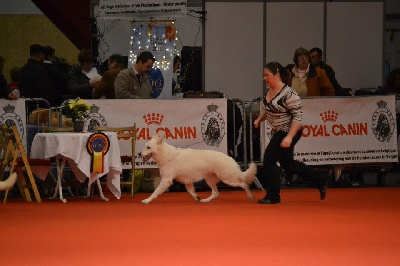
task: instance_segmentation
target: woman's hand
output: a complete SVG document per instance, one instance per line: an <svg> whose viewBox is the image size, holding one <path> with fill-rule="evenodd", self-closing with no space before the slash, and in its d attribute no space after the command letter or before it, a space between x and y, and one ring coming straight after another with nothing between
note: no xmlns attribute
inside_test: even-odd
<svg viewBox="0 0 400 266"><path fill-rule="evenodd" d="M282 141L280 145L283 148L289 148L292 142L292 137L288 136L286 136Z"/></svg>
<svg viewBox="0 0 400 266"><path fill-rule="evenodd" d="M255 128L259 128L260 124L260 122L256 119L253 123Z"/></svg>

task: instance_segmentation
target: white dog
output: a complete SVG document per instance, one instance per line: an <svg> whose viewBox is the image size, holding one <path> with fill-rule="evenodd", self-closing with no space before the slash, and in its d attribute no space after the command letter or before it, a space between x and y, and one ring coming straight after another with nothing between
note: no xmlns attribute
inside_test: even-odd
<svg viewBox="0 0 400 266"><path fill-rule="evenodd" d="M254 196L250 191L249 186L254 180L256 173L256 165L252 162L246 171L242 172L239 166L234 159L221 152L209 150L179 149L168 144L163 141L164 137L154 135L151 140L146 143L142 151L139 155L143 156L143 162L151 158L156 162L159 168L161 177L161 181L159 185L152 194L151 196L141 202L147 204L156 198L169 188L173 181L175 180L183 183L188 191L196 201L204 202L208 202L217 197L219 193L217 187L217 183L221 181L230 186L243 188L250 199L255 200ZM211 195L205 199L200 199L196 193L193 183L204 179L212 191Z"/></svg>
<svg viewBox="0 0 400 266"><path fill-rule="evenodd" d="M17 174L15 172L11 174L8 179L4 181L0 181L0 191L1 191L11 188L15 183L17 178Z"/></svg>

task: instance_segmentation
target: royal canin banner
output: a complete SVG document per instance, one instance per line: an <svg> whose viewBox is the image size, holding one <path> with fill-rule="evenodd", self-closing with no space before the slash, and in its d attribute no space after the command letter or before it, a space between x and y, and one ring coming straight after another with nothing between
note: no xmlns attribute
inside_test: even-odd
<svg viewBox="0 0 400 266"><path fill-rule="evenodd" d="M182 99L154 100L125 99L119 100L86 100L92 107L89 116L85 122L84 130L93 131L98 126L121 127L131 126L136 122L136 168L155 168L156 166L152 160L143 163L141 158L138 154L143 148L146 141L150 140L156 133L164 137L165 142L178 148L204 149L220 151L227 154L227 100L223 98L219 99ZM121 155L131 155L131 150L130 141L120 140L120 145Z"/></svg>
<svg viewBox="0 0 400 266"><path fill-rule="evenodd" d="M27 133L26 126L26 100L24 99L12 100L0 99L0 127L4 124L10 128L14 124L17 128L23 143L25 149L27 152L27 136L26 138Z"/></svg>
<svg viewBox="0 0 400 266"><path fill-rule="evenodd" d="M295 146L294 155L295 159L310 165L342 164L353 163L398 162L398 157L395 98L394 96L367 96L365 97L342 97L306 98L302 99L304 115L303 120L303 132L302 137ZM264 150L270 139L271 130L266 121L262 128L262 149Z"/></svg>

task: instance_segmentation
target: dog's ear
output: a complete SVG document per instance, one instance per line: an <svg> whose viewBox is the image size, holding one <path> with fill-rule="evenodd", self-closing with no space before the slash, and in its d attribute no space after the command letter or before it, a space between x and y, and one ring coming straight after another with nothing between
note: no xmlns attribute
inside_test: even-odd
<svg viewBox="0 0 400 266"><path fill-rule="evenodd" d="M164 138L164 136L159 136L158 134L157 144L161 144L163 142Z"/></svg>
<svg viewBox="0 0 400 266"><path fill-rule="evenodd" d="M160 136L159 137L158 133L155 133L152 137L152 139L158 139Z"/></svg>

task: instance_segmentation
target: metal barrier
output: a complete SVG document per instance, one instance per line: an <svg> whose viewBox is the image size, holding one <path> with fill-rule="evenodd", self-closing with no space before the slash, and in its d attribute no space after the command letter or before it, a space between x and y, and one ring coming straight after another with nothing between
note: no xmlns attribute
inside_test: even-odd
<svg viewBox="0 0 400 266"><path fill-rule="evenodd" d="M258 98L252 99L249 103L248 101L247 112L248 121L247 119L248 124L249 146L249 150L250 162L254 162L258 167L259 169L262 165L262 152L261 142L260 137L261 139L261 134L256 134L253 130L253 122L256 117L252 117L254 116L253 112L256 104L257 113L255 114L258 116L259 109L259 105L261 100L261 97L256 97ZM257 187L258 188L264 191L266 191L265 190L262 185L258 179L258 177L255 177L254 182ZM258 153L259 157L255 159L255 148L257 144L258 146ZM258 143L255 142L257 139Z"/></svg>
<svg viewBox="0 0 400 266"><path fill-rule="evenodd" d="M59 107L51 107L48 101L42 98L34 98L30 99L25 99L26 117L26 122L27 132L26 136L27 144L27 152L28 158L30 155L31 145L36 134L42 132L42 128L44 125L51 126L62 126L63 122L62 117L62 110L64 106L63 104ZM63 180L73 180L74 176L70 167L67 162L64 168ZM57 168L55 162L52 162L49 175L55 183L56 182ZM33 121L29 121L30 115L36 111L37 109L37 115L35 124L32 124ZM74 194L69 186L65 186L65 188L70 195L74 197ZM55 114L58 118L58 125L53 123L52 116ZM42 119L46 116L44 116L43 113L47 113L47 120L46 122ZM48 194L52 194L52 191L48 191L47 195Z"/></svg>
<svg viewBox="0 0 400 266"><path fill-rule="evenodd" d="M254 162L258 165L262 165L262 151L263 153L260 143L258 143L259 151L259 156L258 160L255 160L254 156L255 148L254 150L256 143L253 141L257 138L259 142L260 140L260 135L255 135L253 131L253 122L257 117L253 119L254 105L257 104L257 110L259 110L259 106L261 99L261 97L257 97L249 102L249 105L247 109L249 119L248 120L249 126L250 144L249 142L250 156L250 161Z"/></svg>
<svg viewBox="0 0 400 266"><path fill-rule="evenodd" d="M246 129L247 131L245 120L246 122L246 110L245 105L243 101L237 98L232 99L228 97L232 104L231 107L228 100L228 115L231 108L232 116L232 121L227 121L233 125L233 129L231 133L229 129L227 132L228 142L228 149L233 146L233 153L229 154L241 165L246 166L248 165L247 154L247 144ZM238 149L239 139L242 146L242 151L240 155ZM240 111L240 116L236 113ZM234 134L231 138L229 134ZM233 143L229 143L229 141L233 141ZM229 114L228 117L229 120ZM230 151L227 152L230 153Z"/></svg>
<svg viewBox="0 0 400 266"><path fill-rule="evenodd" d="M36 133L42 132L41 131L41 126L39 123L39 115L37 116L38 118L37 125L34 125L30 124L29 117L32 112L37 109L42 108L46 109L50 108L50 105L48 101L42 98L28 98L26 100L25 98L25 103L26 125L26 138L27 144L26 151L28 158L30 155L30 151L32 142ZM50 122L50 113L49 111L48 118Z"/></svg>

